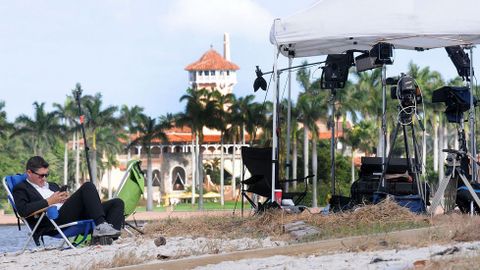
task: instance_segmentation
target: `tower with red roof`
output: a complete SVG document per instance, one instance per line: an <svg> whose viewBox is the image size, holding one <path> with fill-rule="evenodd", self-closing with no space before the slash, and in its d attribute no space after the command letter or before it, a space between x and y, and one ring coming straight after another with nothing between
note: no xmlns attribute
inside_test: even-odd
<svg viewBox="0 0 480 270"><path fill-rule="evenodd" d="M201 89L203 88L211 90L215 89L224 94L232 93L234 87L237 82L236 71L239 70L239 66L230 61L229 35L225 32L224 37L224 55L222 56L212 48L202 55L202 57L197 61L186 66L185 70L189 72L189 85L194 89Z"/></svg>

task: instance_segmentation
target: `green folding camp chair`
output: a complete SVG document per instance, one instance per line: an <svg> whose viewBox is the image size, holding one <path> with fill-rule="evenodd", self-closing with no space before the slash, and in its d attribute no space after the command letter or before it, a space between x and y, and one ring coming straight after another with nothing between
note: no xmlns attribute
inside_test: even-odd
<svg viewBox="0 0 480 270"><path fill-rule="evenodd" d="M126 218L131 215L134 216L136 208L140 199L144 192L144 187L145 179L142 171L140 166L141 162L140 160L130 160L128 164L126 172L121 182L119 187L114 195L114 199L116 196L124 201L125 208L124 213ZM129 222L125 221L125 229L128 233L133 234L126 228L127 226L136 231L142 234L144 233L138 228L138 226L136 221L134 217L134 225L130 224Z"/></svg>

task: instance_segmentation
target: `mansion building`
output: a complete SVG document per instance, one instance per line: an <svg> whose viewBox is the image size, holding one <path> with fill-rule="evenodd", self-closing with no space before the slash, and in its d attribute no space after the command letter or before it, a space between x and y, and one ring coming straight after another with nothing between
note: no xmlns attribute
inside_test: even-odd
<svg viewBox="0 0 480 270"><path fill-rule="evenodd" d="M178 197L191 188L195 173L193 164L195 159L194 150L194 138L189 127L174 127L167 131L168 144L163 144L158 141L151 146L153 175L154 195L153 199L160 204L160 199ZM236 72L240 67L231 61L230 54L229 34L225 33L223 55L211 48L201 56L199 60L186 66L185 69L188 73L188 82L191 89L198 89L217 90L224 95L232 93L237 82ZM199 146L204 166L209 164L213 165L214 161L219 162L223 150L225 172L231 176L225 177L225 181L233 175L237 181L232 182L239 184L242 172L241 151L242 143L220 145L221 137L220 131L204 128L203 144ZM138 159L142 161L142 167L146 172L147 160L146 150L140 144L130 148L128 152L118 156L120 166L111 172L112 185L115 190L118 186L125 173L127 162L132 159ZM238 194L238 190L233 186L224 185L225 200L233 200ZM205 175L204 180L205 192L211 191L220 192L220 186L213 185L209 178L209 175ZM323 122L318 123L320 131L319 139L330 139L331 133ZM108 188L107 174L105 174L101 182L102 188ZM343 137L343 132L341 122L336 136Z"/></svg>
<svg viewBox="0 0 480 270"><path fill-rule="evenodd" d="M184 193L187 188L192 186L192 181L194 173L194 138L189 127L178 128L178 126L166 131L168 138L168 144L155 143L151 146L153 175L154 199L160 200L159 196L172 195ZM203 54L199 60L184 67L188 74L190 88L197 89L217 90L224 95L232 93L237 82L236 71L239 70L239 66L230 61L230 52L229 35L224 33L224 49L223 56L211 47L208 51ZM242 144L225 144L221 146L220 131L204 128L203 144L199 146L204 165L221 158L221 152L224 152L224 170L239 180L242 171L240 151ZM127 162L132 159L140 159L142 163L142 169L146 170L147 160L146 150L142 146L138 145L132 147L128 153L118 156L120 167L112 172L113 188L117 188L125 172ZM237 191L230 186L225 186L225 199L233 199ZM107 179L104 175L101 186L106 189ZM212 184L207 174L205 184ZM214 191L219 192L219 187L213 187Z"/></svg>

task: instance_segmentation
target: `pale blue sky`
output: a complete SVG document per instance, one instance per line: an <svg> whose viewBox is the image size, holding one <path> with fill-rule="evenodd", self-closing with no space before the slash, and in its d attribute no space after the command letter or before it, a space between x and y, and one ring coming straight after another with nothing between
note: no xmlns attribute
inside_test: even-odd
<svg viewBox="0 0 480 270"><path fill-rule="evenodd" d="M232 61L240 66L238 73L238 84L233 92L238 96L254 93L252 87L255 66L260 65L264 71L272 69L273 49L269 41L269 29L274 18L286 16L311 5L315 0L282 1L278 0L182 0L148 1L144 0L30 1L0 1L0 100L5 100L9 121L23 113L31 115L33 101L46 102L49 108L53 102L61 103L79 81L87 94L102 93L106 104L118 105L122 104L143 106L149 115L158 116L168 112L175 113L184 109L184 105L179 103L180 96L184 94L188 84L185 66L197 60L212 45L218 52L223 53L223 32L230 32ZM392 76L406 70L408 62L412 60L421 66L429 65L432 69L440 71L447 79L457 74L443 48L427 52L407 52L397 50L394 65L388 67L387 75ZM478 52L474 57L474 64L478 71L480 56ZM257 101L263 101L265 92L257 92ZM297 96L298 88L295 82L293 96ZM309 58L309 62L317 61L322 58ZM293 64L298 64L304 59L298 59ZM282 61L280 66L285 66L287 61ZM321 76L318 70L313 76Z"/></svg>

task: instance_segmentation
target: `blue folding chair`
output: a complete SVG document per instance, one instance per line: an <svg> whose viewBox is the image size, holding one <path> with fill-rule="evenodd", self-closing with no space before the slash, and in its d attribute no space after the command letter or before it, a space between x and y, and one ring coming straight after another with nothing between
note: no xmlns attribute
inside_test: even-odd
<svg viewBox="0 0 480 270"><path fill-rule="evenodd" d="M20 253L23 253L33 238L38 247L40 244L39 238L42 238L42 243L44 235L64 240L59 247L61 249L66 243L70 248L75 249L80 244L84 242L95 227L95 223L92 219L75 221L70 223L59 225L54 221L58 216L58 210L56 206L51 206L31 214L30 216L35 215L40 215L38 220L33 229L27 221L25 217L21 217L18 213L12 193L15 186L20 183L26 180L27 176L26 174L19 174L7 176L3 179L3 186L7 192L8 200L10 203L18 220L21 220L29 230L29 237ZM53 226L52 230L46 232L38 233L37 230L43 218L47 218ZM75 237L76 239L73 244L68 238L70 237ZM80 240L76 238L81 237ZM20 221L19 224L19 230L20 228Z"/></svg>

